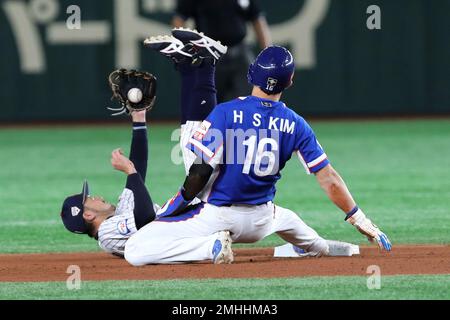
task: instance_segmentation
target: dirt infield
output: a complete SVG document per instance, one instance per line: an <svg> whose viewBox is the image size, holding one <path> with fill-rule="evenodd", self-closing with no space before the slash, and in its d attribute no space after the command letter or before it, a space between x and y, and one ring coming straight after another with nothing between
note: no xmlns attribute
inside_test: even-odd
<svg viewBox="0 0 450 320"><path fill-rule="evenodd" d="M391 253L383 253L374 247L361 247L361 255L352 257L298 258L273 258L273 249L269 248L261 249L235 249L235 263L228 265L214 265L208 262L174 265L152 265L141 267L132 267L125 260L103 253L39 254L18 254L0 255L0 281L22 282L29 281L65 281L69 275L66 271L70 265L78 265L81 270L81 276L83 280L142 280L197 278L262 278L285 277L324 276L349 275L367 275L366 270L369 265L379 265L383 275L416 274L450 274L450 245L415 245L413 246L396 246Z"/></svg>

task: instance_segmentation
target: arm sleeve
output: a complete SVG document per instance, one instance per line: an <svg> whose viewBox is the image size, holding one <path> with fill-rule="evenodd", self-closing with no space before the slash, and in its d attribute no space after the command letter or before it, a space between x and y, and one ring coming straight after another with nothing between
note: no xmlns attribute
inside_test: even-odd
<svg viewBox="0 0 450 320"><path fill-rule="evenodd" d="M142 178L138 172L133 174L129 175L127 179L126 188L132 190L134 197L134 207L133 212L135 220L136 227L138 230L155 219L154 205Z"/></svg>
<svg viewBox="0 0 450 320"><path fill-rule="evenodd" d="M190 168L189 174L186 178L185 182L184 182L182 194L185 199L190 201L194 199L204 188L209 180L213 172L213 168L208 164L204 163L201 159L197 159L194 163Z"/></svg>
<svg viewBox="0 0 450 320"><path fill-rule="evenodd" d="M176 7L175 14L176 15L186 20L194 16L195 0L178 0L177 3Z"/></svg>
<svg viewBox="0 0 450 320"><path fill-rule="evenodd" d="M322 147L318 141L312 129L309 125L304 119L300 118L299 127L302 129L298 131L295 149L295 151L300 161L308 174L317 172L324 167L330 163Z"/></svg>
<svg viewBox="0 0 450 320"><path fill-rule="evenodd" d="M222 163L223 152L223 148L226 136L226 121L225 112L222 107L216 106L206 119L202 123L189 140L186 147L197 155L197 160L201 160L213 168Z"/></svg>
<svg viewBox="0 0 450 320"><path fill-rule="evenodd" d="M148 147L147 130L146 123L142 122L133 122L133 129L131 146L130 155L130 159L133 163L137 171L145 183L147 169L148 157Z"/></svg>

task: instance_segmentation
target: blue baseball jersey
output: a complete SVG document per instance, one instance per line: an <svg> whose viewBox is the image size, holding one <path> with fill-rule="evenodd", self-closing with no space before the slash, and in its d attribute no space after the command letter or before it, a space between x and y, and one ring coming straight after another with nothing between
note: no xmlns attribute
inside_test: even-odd
<svg viewBox="0 0 450 320"><path fill-rule="evenodd" d="M280 171L295 152L308 174L316 172L326 166L329 162L312 129L305 120L288 107L282 102L276 102L252 96L248 96L217 105L190 139L186 146L214 168L218 167L218 172L210 188L206 201L217 206L236 204L243 204L256 205L273 200L276 192L275 184L281 177Z"/></svg>

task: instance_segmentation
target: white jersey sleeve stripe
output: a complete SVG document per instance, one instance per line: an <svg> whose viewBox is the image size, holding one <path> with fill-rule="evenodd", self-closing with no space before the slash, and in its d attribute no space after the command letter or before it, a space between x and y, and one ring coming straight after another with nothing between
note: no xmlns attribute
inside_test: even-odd
<svg viewBox="0 0 450 320"><path fill-rule="evenodd" d="M191 138L189 141L189 143L190 143L196 147L201 151L207 156L210 158L212 158L214 154L214 153L198 141L194 139Z"/></svg>
<svg viewBox="0 0 450 320"><path fill-rule="evenodd" d="M315 166L327 158L327 156L324 152L323 154L314 160L308 163L307 164L308 168L311 168Z"/></svg>
<svg viewBox="0 0 450 320"><path fill-rule="evenodd" d="M208 160L208 164L212 166L214 168L220 164L222 158L223 152L223 142L217 149L215 153L211 156L209 162Z"/></svg>

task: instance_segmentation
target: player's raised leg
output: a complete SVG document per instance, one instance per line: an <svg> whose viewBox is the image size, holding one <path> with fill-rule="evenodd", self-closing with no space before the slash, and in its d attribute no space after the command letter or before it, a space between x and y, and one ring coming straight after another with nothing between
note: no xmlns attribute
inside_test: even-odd
<svg viewBox="0 0 450 320"><path fill-rule="evenodd" d="M205 60L201 66L195 67L189 64L178 65L178 69L181 79L180 102L182 111L180 145L183 157L186 173L187 174L196 157L194 153L185 147L196 130L200 127L201 123L210 113L217 103L215 83L215 67L210 60Z"/></svg>
<svg viewBox="0 0 450 320"><path fill-rule="evenodd" d="M184 147L205 118L208 116L217 103L215 83L215 65L222 55L226 53L227 47L203 34L196 31L184 28L174 28L171 36L164 36L150 37L143 42L149 48L155 50L172 60L180 74L181 80L180 104L181 112L181 131L180 142L184 165L187 174L196 157L192 152Z"/></svg>

